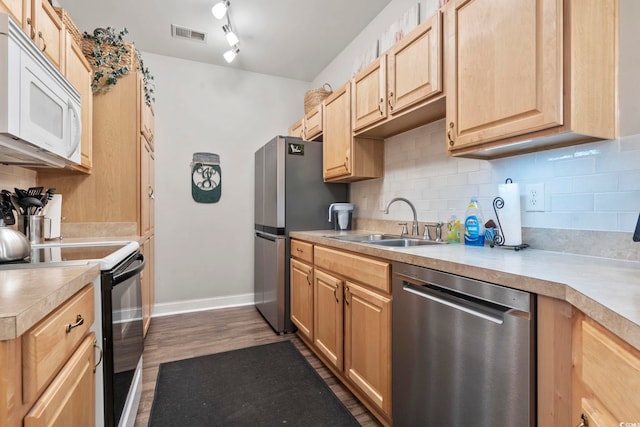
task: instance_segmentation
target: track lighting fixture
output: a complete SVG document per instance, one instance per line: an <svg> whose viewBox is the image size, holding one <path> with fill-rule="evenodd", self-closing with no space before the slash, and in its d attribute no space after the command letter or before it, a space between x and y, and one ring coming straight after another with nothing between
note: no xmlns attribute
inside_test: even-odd
<svg viewBox="0 0 640 427"><path fill-rule="evenodd" d="M225 36L229 44L229 46L233 46L237 44L238 44L239 40L235 33L231 30L230 25L224 25L222 28L225 34Z"/></svg>
<svg viewBox="0 0 640 427"><path fill-rule="evenodd" d="M218 19L222 19L225 15L227 12L230 3L228 0L224 0L217 3L213 6L211 10L214 17Z"/></svg>
<svg viewBox="0 0 640 427"><path fill-rule="evenodd" d="M228 51L223 54L224 59L229 63L231 63L235 58L239 52L239 48L236 46L233 47Z"/></svg>

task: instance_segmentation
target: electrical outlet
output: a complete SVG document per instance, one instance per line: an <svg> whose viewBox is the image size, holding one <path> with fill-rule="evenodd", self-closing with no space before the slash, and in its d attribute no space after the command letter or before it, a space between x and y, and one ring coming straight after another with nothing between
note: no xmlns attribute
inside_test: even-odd
<svg viewBox="0 0 640 427"><path fill-rule="evenodd" d="M545 202L544 183L537 183L535 184L527 184L525 193L526 211L535 212L543 212L545 209Z"/></svg>

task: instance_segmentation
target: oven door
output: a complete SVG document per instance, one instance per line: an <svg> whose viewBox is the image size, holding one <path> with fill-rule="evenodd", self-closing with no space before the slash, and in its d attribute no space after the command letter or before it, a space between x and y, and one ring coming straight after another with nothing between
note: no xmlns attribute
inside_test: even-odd
<svg viewBox="0 0 640 427"><path fill-rule="evenodd" d="M138 252L113 269L102 273L103 299L103 313L105 369L104 377L105 383L105 425L110 426L127 425L126 419L131 411L135 419L135 403L136 395L136 376L141 375L137 371L144 347L141 288L140 274L146 265L143 255Z"/></svg>

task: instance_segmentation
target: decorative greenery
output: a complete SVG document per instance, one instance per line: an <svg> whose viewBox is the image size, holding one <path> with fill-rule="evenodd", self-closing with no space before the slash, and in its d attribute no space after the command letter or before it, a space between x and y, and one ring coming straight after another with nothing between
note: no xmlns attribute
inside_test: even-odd
<svg viewBox="0 0 640 427"><path fill-rule="evenodd" d="M91 52L84 51L94 70L91 87L94 93L98 93L108 91L116 84L118 79L130 72L130 57L133 53L131 49L135 49L139 62L139 69L142 73L145 93L145 103L150 106L155 100L154 94L155 86L152 82L154 78L144 66L140 52L132 45L124 41L124 37L129 31L125 28L118 32L112 27L96 28L91 35L85 31L82 38L93 41Z"/></svg>
<svg viewBox="0 0 640 427"><path fill-rule="evenodd" d="M144 66L143 60L140 52L136 49L137 54L139 59L139 70L141 71L143 78L144 89L145 95L145 101L146 105L151 106L151 102L155 102L154 92L155 94L155 85L151 82L155 79L150 73L148 68Z"/></svg>

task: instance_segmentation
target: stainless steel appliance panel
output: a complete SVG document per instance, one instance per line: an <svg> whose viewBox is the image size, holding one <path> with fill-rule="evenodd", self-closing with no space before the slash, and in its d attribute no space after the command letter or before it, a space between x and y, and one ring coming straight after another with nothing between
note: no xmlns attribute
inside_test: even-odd
<svg viewBox="0 0 640 427"><path fill-rule="evenodd" d="M396 263L393 266L393 400L394 426L458 427L535 426L535 321L534 314L535 298L528 293L423 268Z"/></svg>
<svg viewBox="0 0 640 427"><path fill-rule="evenodd" d="M256 232L255 237L255 260L254 264L255 288L255 306L277 332L286 330L288 325L285 325L285 318L282 314L285 310L285 274L285 237Z"/></svg>
<svg viewBox="0 0 640 427"><path fill-rule="evenodd" d="M332 225L327 220L328 207L331 203L348 201L348 185L342 184L324 183L322 173L322 144L318 142L304 141L300 138L277 136L258 150L255 155L255 219L254 282L256 306L277 333L292 332L296 330L290 319L289 288L289 258L290 242L288 236L290 230L328 229ZM271 242L265 241L265 235L272 239L280 239ZM274 317L273 310L278 310Z"/></svg>

